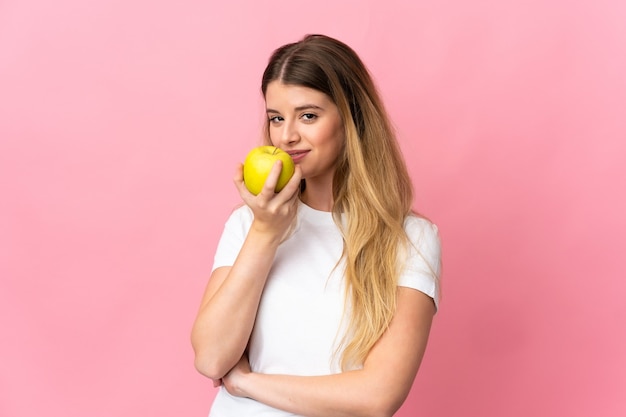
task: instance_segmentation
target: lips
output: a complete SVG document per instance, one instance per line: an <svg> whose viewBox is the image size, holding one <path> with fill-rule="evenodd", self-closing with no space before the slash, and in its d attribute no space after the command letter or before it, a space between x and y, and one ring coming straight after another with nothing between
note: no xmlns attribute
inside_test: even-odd
<svg viewBox="0 0 626 417"><path fill-rule="evenodd" d="M286 152L293 158L294 163L297 163L307 155L309 151L307 150L291 150Z"/></svg>

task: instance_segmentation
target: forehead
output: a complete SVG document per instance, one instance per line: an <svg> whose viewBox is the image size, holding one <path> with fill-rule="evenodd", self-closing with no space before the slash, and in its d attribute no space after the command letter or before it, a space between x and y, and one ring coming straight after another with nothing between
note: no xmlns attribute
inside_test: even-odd
<svg viewBox="0 0 626 417"><path fill-rule="evenodd" d="M321 107L326 107L335 103L323 92L304 86L292 84L285 84L279 81L272 81L268 86L266 92L265 99L267 107L275 109L279 107L288 108L300 107L306 105L315 105Z"/></svg>

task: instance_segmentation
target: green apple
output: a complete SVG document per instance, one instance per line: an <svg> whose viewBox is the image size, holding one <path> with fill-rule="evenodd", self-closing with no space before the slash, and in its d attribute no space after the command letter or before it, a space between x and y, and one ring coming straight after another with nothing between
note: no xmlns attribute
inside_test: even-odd
<svg viewBox="0 0 626 417"><path fill-rule="evenodd" d="M244 182L248 190L254 195L258 195L262 189L274 163L279 160L282 161L282 169L276 185L275 192L279 192L288 182L294 173L295 169L294 163L290 155L279 148L272 146L260 146L251 150L248 154L244 162L243 170Z"/></svg>

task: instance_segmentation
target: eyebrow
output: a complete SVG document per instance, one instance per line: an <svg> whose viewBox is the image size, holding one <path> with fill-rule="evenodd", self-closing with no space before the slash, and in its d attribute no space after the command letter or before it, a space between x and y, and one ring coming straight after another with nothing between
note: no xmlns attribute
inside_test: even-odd
<svg viewBox="0 0 626 417"><path fill-rule="evenodd" d="M306 104L294 108L295 111L301 111L310 109L323 110L323 108L319 106L312 104ZM268 108L266 110L267 113L275 113L280 114L280 112L276 110Z"/></svg>

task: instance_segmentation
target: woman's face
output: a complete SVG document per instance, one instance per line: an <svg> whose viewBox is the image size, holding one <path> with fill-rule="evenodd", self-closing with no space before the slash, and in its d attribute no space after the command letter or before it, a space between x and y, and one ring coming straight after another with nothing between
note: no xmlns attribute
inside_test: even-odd
<svg viewBox="0 0 626 417"><path fill-rule="evenodd" d="M273 81L267 86L265 98L267 115L269 119L269 134L272 144L288 152L292 157L295 163L300 165L304 177L308 181L327 181L331 185L337 159L343 149L345 139L342 120L338 108L327 95L317 90L297 85L284 84L279 81Z"/></svg>

